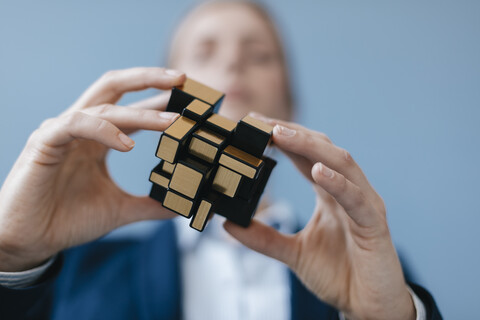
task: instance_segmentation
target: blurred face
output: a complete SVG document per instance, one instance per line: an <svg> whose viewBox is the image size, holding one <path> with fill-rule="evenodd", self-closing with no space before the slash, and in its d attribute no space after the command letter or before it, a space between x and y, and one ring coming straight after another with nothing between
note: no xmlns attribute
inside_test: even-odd
<svg viewBox="0 0 480 320"><path fill-rule="evenodd" d="M268 24L253 9L239 3L213 5L201 9L189 17L177 35L176 43L172 57L172 67L186 72L187 76L200 81L227 94L219 112L233 120L238 120L251 111L262 113L268 116L279 118L288 118L285 73L280 51Z"/></svg>

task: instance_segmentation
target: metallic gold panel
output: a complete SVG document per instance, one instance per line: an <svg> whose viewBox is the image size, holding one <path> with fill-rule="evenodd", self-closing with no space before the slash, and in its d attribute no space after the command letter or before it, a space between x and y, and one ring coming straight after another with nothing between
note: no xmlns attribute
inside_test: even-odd
<svg viewBox="0 0 480 320"><path fill-rule="evenodd" d="M175 165L177 164L173 164L166 161L164 161L162 165L162 171L163 171L169 174L172 174L175 168Z"/></svg>
<svg viewBox="0 0 480 320"><path fill-rule="evenodd" d="M180 163L178 163L174 171L170 182L169 187L180 193L185 195L193 199L195 196L202 180L203 176L201 173L195 170Z"/></svg>
<svg viewBox="0 0 480 320"><path fill-rule="evenodd" d="M232 146L227 146L224 150L224 152L236 158L249 164L254 167L258 168L261 164L262 160L252 155Z"/></svg>
<svg viewBox="0 0 480 320"><path fill-rule="evenodd" d="M260 120L249 116L245 116L241 121L242 121L263 131L266 133L271 134L273 130L273 126L270 125Z"/></svg>
<svg viewBox="0 0 480 320"><path fill-rule="evenodd" d="M197 99L194 100L185 108L199 115L200 116L202 115L210 109L210 105L207 104Z"/></svg>
<svg viewBox="0 0 480 320"><path fill-rule="evenodd" d="M219 159L219 163L237 172L250 178L254 178L256 173L256 169L241 162L225 154L222 154Z"/></svg>
<svg viewBox="0 0 480 320"><path fill-rule="evenodd" d="M194 155L212 164L218 152L218 148L210 144L195 137L193 137L190 143L189 148L189 152Z"/></svg>
<svg viewBox="0 0 480 320"><path fill-rule="evenodd" d="M164 135L165 136L162 136L160 144L157 151L157 155L156 156L171 163L174 161L175 157L177 151L179 146L179 142L169 137Z"/></svg>
<svg viewBox="0 0 480 320"><path fill-rule="evenodd" d="M213 189L222 193L230 197L234 197L234 196L239 185L241 179L241 175L222 166L219 166L216 174L212 184Z"/></svg>
<svg viewBox="0 0 480 320"><path fill-rule="evenodd" d="M212 105L216 103L223 95L223 93L209 87L189 78L187 78L183 85L179 87L179 89L210 104Z"/></svg>
<svg viewBox="0 0 480 320"><path fill-rule="evenodd" d="M170 191L167 191L163 204L166 207L187 217L189 216L193 203L192 201L185 198Z"/></svg>
<svg viewBox="0 0 480 320"><path fill-rule="evenodd" d="M217 126L221 127L230 132L234 130L237 124L237 123L229 119L214 113L206 120L209 122Z"/></svg>
<svg viewBox="0 0 480 320"><path fill-rule="evenodd" d="M211 131L211 130L201 128L195 132L195 134L203 138L213 142L217 146L221 144L225 139L223 136Z"/></svg>
<svg viewBox="0 0 480 320"><path fill-rule="evenodd" d="M165 133L179 140L183 139L184 136L193 128L196 123L196 122L186 117L182 116L181 116L165 130Z"/></svg>
<svg viewBox="0 0 480 320"><path fill-rule="evenodd" d="M165 188L168 188L169 180L169 179L155 172L151 172L150 178L150 182L151 181Z"/></svg>
<svg viewBox="0 0 480 320"><path fill-rule="evenodd" d="M192 220L192 222L191 226L196 229L200 231L203 229L207 221L212 204L208 201L202 200L196 213Z"/></svg>

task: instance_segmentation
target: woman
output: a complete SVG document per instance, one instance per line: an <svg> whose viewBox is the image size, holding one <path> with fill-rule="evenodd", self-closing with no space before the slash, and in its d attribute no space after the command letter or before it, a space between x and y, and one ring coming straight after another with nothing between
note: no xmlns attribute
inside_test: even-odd
<svg viewBox="0 0 480 320"><path fill-rule="evenodd" d="M109 178L104 157L110 148L124 152L131 150L135 143L126 135L138 130L164 130L178 115L160 111L165 107L165 96L160 96L125 107L114 105L124 93L152 87L167 90L185 81L185 74L172 69L140 68L108 72L91 86L70 108L57 118L47 120L33 133L2 187L0 194L0 270L11 282L1 282L0 295L4 312L13 317L49 315L54 318L76 317L157 318L217 319L272 319L337 317L337 310L351 319L414 319L427 309L429 318L441 318L431 297L420 287L407 285L388 230L384 203L347 151L336 146L324 135L288 121L292 113L292 101L283 50L272 22L261 8L248 2L214 2L198 7L181 24L172 43L170 66L227 93L220 112L236 121L249 112L274 126L273 140L277 148L288 155L315 190L317 204L308 225L297 234L287 235L255 219L247 230L227 222L223 226L235 238L248 247L274 259L263 259L257 254L228 255L242 249L226 239L216 226L220 220L215 218L207 228L212 239L223 240L209 243L199 239L189 240L181 226L173 228L171 223L162 226L152 240L139 243L94 243L60 253L69 248L89 242L124 224L146 219L166 219L176 216L148 197L135 197L124 192ZM221 271L236 257L242 258L232 264L245 264L241 272L256 265L254 276L261 270L268 270L254 281L238 280L249 273L238 275L236 282L215 282ZM258 217L266 221L276 216L275 207L263 202ZM246 287L245 294L228 297L234 285ZM288 266L296 274L290 285L285 268L277 260ZM302 293L303 287L295 282L298 278L311 291ZM175 240L178 233L179 245L166 245ZM19 278L13 272L25 271ZM214 287L207 296L209 285ZM191 245L203 241L193 249Z"/></svg>

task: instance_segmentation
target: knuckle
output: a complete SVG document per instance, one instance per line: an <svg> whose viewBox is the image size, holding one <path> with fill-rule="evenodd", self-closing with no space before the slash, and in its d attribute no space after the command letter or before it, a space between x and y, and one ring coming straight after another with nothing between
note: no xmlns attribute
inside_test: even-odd
<svg viewBox="0 0 480 320"><path fill-rule="evenodd" d="M105 83L110 83L117 77L118 71L119 70L110 70L106 72L101 76L100 80Z"/></svg>
<svg viewBox="0 0 480 320"><path fill-rule="evenodd" d="M101 119L96 123L95 129L93 129L97 132L102 132L109 127L109 125L108 121Z"/></svg>
<svg viewBox="0 0 480 320"><path fill-rule="evenodd" d="M103 115L107 114L113 109L113 105L109 104L103 104L96 107L95 106L95 110L94 110L97 115Z"/></svg>
<svg viewBox="0 0 480 320"><path fill-rule="evenodd" d="M139 110L135 110L135 114L136 113L138 118L151 118L152 114L153 113L149 110L141 109L137 109Z"/></svg>
<svg viewBox="0 0 480 320"><path fill-rule="evenodd" d="M103 87L105 91L106 90L115 90L116 85L119 75L120 71L118 70L112 70L108 71L102 75L99 81L100 87Z"/></svg>
<svg viewBox="0 0 480 320"><path fill-rule="evenodd" d="M366 199L362 192L360 190L356 190L359 192L354 193L356 194L352 196L352 206L355 207L359 207L363 206L366 202Z"/></svg>
<svg viewBox="0 0 480 320"><path fill-rule="evenodd" d="M84 117L84 115L82 112L76 111L75 112L69 113L70 114L64 116L63 119L64 125L69 126L73 126L81 122Z"/></svg>
<svg viewBox="0 0 480 320"><path fill-rule="evenodd" d="M382 197L378 196L375 200L374 202L379 211L384 215L386 214L386 208L384 199Z"/></svg>
<svg viewBox="0 0 480 320"><path fill-rule="evenodd" d="M318 132L318 136L323 140L330 143L332 142L330 138L324 133L322 132Z"/></svg>
<svg viewBox="0 0 480 320"><path fill-rule="evenodd" d="M352 156L350 152L345 149L341 148L339 148L339 152L341 160L341 162L343 165L344 166L353 166L355 162L354 161Z"/></svg>
<svg viewBox="0 0 480 320"><path fill-rule="evenodd" d="M40 124L39 129L47 128L53 125L56 120L56 118L50 118L46 119Z"/></svg>
<svg viewBox="0 0 480 320"><path fill-rule="evenodd" d="M312 135L308 134L304 134L304 144L307 149L308 150L312 150L316 149L316 144L317 146L316 140Z"/></svg>
<svg viewBox="0 0 480 320"><path fill-rule="evenodd" d="M30 135L28 139L26 144L27 146L31 146L37 144L38 141L40 141L40 137L41 139L43 129L39 128L35 130L30 134Z"/></svg>

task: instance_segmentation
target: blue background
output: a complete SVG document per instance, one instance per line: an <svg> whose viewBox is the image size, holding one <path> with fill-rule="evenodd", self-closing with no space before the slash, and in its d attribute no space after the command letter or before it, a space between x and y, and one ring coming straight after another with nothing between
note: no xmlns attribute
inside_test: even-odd
<svg viewBox="0 0 480 320"><path fill-rule="evenodd" d="M299 110L298 122L329 134L335 143L349 150L386 201L390 226L396 244L412 266L421 282L431 290L446 318L459 318L477 313L480 263L478 227L480 220L479 211L480 98L480 1L323 1L309 2L269 0L269 4L285 35L291 60ZM45 118L55 116L72 103L86 87L107 70L137 66L154 66L162 63L171 30L193 1L0 1L0 181L4 180L29 135ZM154 153L159 133L136 134L137 147L129 154L112 153L109 160L114 178L131 193L144 194L148 192L147 174L156 162ZM305 223L313 208L313 191L288 162L282 161L272 183L276 193L294 204ZM153 93L134 93L122 101L126 103Z"/></svg>

